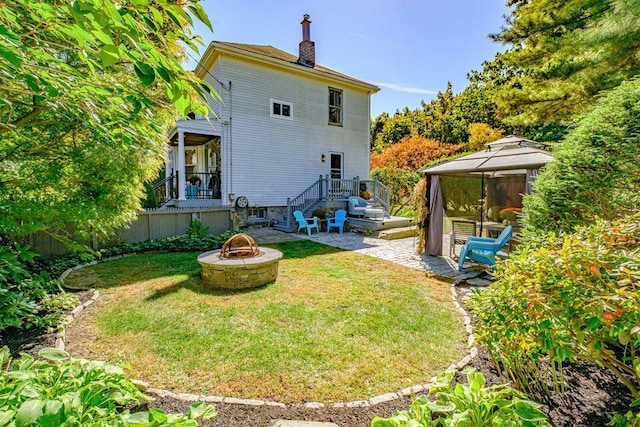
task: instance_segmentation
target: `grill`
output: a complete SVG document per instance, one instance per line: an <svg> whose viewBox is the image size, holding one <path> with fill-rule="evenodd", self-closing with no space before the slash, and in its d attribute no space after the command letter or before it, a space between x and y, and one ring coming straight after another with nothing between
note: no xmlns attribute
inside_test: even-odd
<svg viewBox="0 0 640 427"><path fill-rule="evenodd" d="M250 258L262 255L254 239L246 233L241 233L233 236L224 243L219 254L219 258L223 258L227 259L234 258Z"/></svg>

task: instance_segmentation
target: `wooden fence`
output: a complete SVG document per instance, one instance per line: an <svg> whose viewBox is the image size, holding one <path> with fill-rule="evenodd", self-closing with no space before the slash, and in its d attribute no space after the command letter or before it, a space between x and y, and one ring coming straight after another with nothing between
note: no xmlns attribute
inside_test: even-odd
<svg viewBox="0 0 640 427"><path fill-rule="evenodd" d="M129 243L135 243L148 240L152 240L185 234L192 221L197 217L205 225L209 227L210 233L215 234L222 233L232 228L230 213L230 208L183 208L179 209L157 210L147 210L138 213L138 218L126 228L116 233L122 241ZM29 243L34 251L42 255L52 255L63 254L70 251L61 243L45 233L40 232L29 236ZM79 242L98 250L101 246L97 238L92 241Z"/></svg>

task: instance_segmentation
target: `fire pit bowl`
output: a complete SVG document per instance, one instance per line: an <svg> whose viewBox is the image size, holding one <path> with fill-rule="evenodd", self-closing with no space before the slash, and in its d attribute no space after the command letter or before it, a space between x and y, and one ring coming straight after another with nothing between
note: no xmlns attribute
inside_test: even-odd
<svg viewBox="0 0 640 427"><path fill-rule="evenodd" d="M201 266L201 275L204 285L216 289L244 289L258 287L273 282L277 279L279 261L282 257L282 252L269 248L259 248L252 237L242 233L233 236L225 242L222 249L203 253L198 257L198 261Z"/></svg>

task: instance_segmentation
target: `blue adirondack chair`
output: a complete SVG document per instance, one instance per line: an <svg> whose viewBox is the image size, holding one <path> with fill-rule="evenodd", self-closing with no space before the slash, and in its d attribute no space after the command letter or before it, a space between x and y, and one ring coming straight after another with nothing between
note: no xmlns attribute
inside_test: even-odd
<svg viewBox="0 0 640 427"><path fill-rule="evenodd" d="M293 212L295 218L298 223L298 227L297 234L301 230L306 229L308 235L311 236L311 231L314 227L319 234L318 217L309 218L305 218L302 212L298 210Z"/></svg>
<svg viewBox="0 0 640 427"><path fill-rule="evenodd" d="M498 251L502 249L511 238L513 233L511 226L507 226L497 238L469 237L461 250L459 261L458 271L462 271L465 258L494 267L495 265L495 256Z"/></svg>
<svg viewBox="0 0 640 427"><path fill-rule="evenodd" d="M338 228L340 234L344 233L343 232L344 224L346 220L347 212L342 209L335 211L334 217L330 218L327 218L327 233L330 233L331 228Z"/></svg>

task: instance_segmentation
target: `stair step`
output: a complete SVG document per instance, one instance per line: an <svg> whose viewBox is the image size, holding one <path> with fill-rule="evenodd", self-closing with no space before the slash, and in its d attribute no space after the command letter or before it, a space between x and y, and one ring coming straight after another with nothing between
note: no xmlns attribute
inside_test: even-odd
<svg viewBox="0 0 640 427"><path fill-rule="evenodd" d="M378 239L392 240L405 238L409 237L413 237L417 235L418 230L416 226L411 226L407 227L393 228L391 229L383 230L378 233Z"/></svg>

